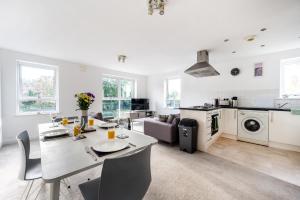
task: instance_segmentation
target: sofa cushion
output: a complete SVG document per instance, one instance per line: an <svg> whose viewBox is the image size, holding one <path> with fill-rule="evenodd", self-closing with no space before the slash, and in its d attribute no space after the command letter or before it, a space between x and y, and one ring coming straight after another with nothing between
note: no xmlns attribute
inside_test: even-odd
<svg viewBox="0 0 300 200"><path fill-rule="evenodd" d="M172 124L172 122L175 117L175 115L170 114L168 117L167 121L166 122L170 124Z"/></svg>
<svg viewBox="0 0 300 200"><path fill-rule="evenodd" d="M168 118L168 115L159 115L159 121L162 122L166 122Z"/></svg>

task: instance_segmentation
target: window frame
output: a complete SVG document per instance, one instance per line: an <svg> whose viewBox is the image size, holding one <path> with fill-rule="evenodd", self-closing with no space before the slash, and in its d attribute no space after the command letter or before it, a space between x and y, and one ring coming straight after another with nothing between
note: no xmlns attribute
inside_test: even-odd
<svg viewBox="0 0 300 200"><path fill-rule="evenodd" d="M137 95L136 94L137 87L136 86L136 80L131 78L122 77L111 75L103 75L102 80L102 114L103 112L103 101L108 100L114 100L118 101L118 110L117 108L118 116L116 117L120 118L121 116L121 101L127 100L131 100L132 98L136 98ZM104 94L103 85L104 79L113 79L117 80L117 88L118 86L117 93L118 91L117 97L105 97ZM133 88L132 94L130 98L126 98L122 97L121 90L121 82L122 80L129 81L133 82L132 83L132 90Z"/></svg>
<svg viewBox="0 0 300 200"><path fill-rule="evenodd" d="M289 58L280 60L280 93L279 95L281 99L300 99L300 94L288 94L286 93L284 88L286 83L284 77L285 70L284 67L288 65L286 63L290 62L294 62L292 61L295 60L300 63L300 57L295 57L293 58ZM287 97L283 97L286 95L287 95Z"/></svg>
<svg viewBox="0 0 300 200"><path fill-rule="evenodd" d="M165 108L169 108L173 109L176 108L174 104L174 106L168 106L168 105L167 101L170 100L176 101L174 100L176 99L168 99L169 94L168 96L169 81L172 80L179 79L180 81L180 86L179 91L180 89L179 100L179 105L181 101L181 78L179 77L171 77L164 80L164 106Z"/></svg>
<svg viewBox="0 0 300 200"><path fill-rule="evenodd" d="M59 113L59 66L40 63L21 60L16 60L17 66L17 71L16 69L17 74L17 78L16 91L17 91L16 98L16 115L44 115L52 113ZM21 68L22 66L26 66L34 68L45 69L54 71L55 89L55 96L53 97L25 97L25 98L21 95L22 91L22 76L21 72L22 72ZM44 111L42 110L38 111L34 111L22 112L20 109L20 102L25 100L51 100L55 101L56 107L55 111Z"/></svg>

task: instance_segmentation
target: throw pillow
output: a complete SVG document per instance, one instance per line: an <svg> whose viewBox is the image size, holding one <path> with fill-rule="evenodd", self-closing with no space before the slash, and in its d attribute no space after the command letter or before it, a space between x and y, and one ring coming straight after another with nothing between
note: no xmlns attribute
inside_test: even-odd
<svg viewBox="0 0 300 200"><path fill-rule="evenodd" d="M159 121L164 122L168 121L167 120L167 116L165 115L159 115Z"/></svg>
<svg viewBox="0 0 300 200"><path fill-rule="evenodd" d="M171 114L168 116L167 123L172 124L172 122L175 117L175 116Z"/></svg>

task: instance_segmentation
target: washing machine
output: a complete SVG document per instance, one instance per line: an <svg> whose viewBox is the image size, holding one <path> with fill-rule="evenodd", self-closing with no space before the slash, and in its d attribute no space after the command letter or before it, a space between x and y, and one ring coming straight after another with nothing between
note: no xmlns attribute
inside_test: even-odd
<svg viewBox="0 0 300 200"><path fill-rule="evenodd" d="M250 110L239 110L238 113L238 140L254 143L268 146L269 136L269 116L268 111Z"/></svg>

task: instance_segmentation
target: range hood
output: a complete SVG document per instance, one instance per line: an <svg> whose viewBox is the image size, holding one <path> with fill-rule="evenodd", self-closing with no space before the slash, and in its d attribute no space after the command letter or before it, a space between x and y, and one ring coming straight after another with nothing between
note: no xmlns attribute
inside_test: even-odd
<svg viewBox="0 0 300 200"><path fill-rule="evenodd" d="M197 63L192 66L186 70L184 72L195 77L201 77L216 76L221 74L213 67L208 63L209 59L208 51L206 50L202 50L197 52Z"/></svg>

